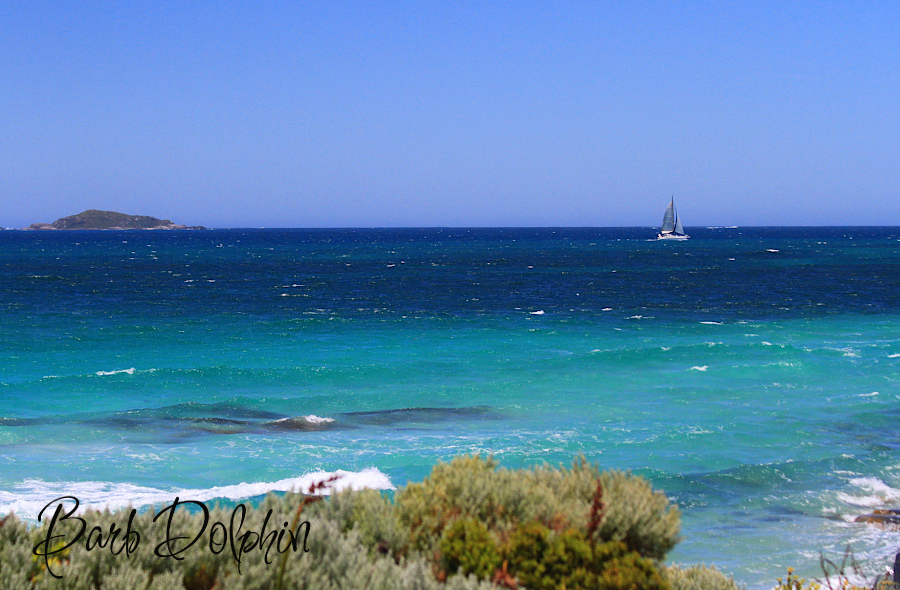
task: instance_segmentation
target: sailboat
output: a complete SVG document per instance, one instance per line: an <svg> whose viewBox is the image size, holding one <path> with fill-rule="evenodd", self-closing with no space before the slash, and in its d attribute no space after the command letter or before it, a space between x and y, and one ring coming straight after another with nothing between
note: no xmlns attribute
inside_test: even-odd
<svg viewBox="0 0 900 590"><path fill-rule="evenodd" d="M665 212L660 232L658 235L658 240L686 240L690 237L685 234L681 220L674 206L674 196Z"/></svg>

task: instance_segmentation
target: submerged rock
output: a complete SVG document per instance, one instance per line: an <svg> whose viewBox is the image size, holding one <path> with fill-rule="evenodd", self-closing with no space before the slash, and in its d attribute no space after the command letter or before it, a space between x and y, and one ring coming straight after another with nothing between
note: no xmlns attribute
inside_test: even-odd
<svg viewBox="0 0 900 590"><path fill-rule="evenodd" d="M900 509L875 509L872 513L858 516L854 522L873 524L895 528L900 528Z"/></svg>

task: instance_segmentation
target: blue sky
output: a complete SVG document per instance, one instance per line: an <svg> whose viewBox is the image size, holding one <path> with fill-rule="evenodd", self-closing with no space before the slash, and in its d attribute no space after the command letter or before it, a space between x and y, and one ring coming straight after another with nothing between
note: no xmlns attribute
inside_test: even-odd
<svg viewBox="0 0 900 590"><path fill-rule="evenodd" d="M596 226L656 226L672 194L687 225L900 225L900 2L525 2L340 2L28 1L6 0L0 7L0 226L19 227L95 208L150 215L214 227Z"/></svg>

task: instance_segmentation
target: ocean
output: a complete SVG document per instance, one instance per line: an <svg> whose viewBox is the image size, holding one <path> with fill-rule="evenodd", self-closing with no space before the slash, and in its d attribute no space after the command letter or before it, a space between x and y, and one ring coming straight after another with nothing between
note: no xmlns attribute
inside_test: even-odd
<svg viewBox="0 0 900 590"><path fill-rule="evenodd" d="M435 463L465 453L493 454L504 467L570 464L579 453L604 468L630 470L647 478L682 510L682 539L668 562L715 564L752 589L771 588L790 565L803 577L820 576L819 555L839 561L847 546L869 575L883 572L900 548L900 533L853 522L855 517L900 501L900 227L832 228L688 228L689 242L656 242L653 228L417 229L0 232L0 514L12 511L31 522L49 500L68 493L95 507L170 503L173 498L245 500L340 471L343 484L391 490L425 477Z"/></svg>

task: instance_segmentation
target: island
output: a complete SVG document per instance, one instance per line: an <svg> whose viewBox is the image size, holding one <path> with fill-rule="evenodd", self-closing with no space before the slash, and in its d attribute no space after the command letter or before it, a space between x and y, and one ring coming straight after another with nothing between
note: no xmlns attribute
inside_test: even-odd
<svg viewBox="0 0 900 590"><path fill-rule="evenodd" d="M33 223L27 229L32 230L112 230L135 229L164 229L168 230L181 229L207 229L201 226L188 226L176 224L169 220L143 215L131 215L110 211L91 209L78 214L61 218L51 223Z"/></svg>

